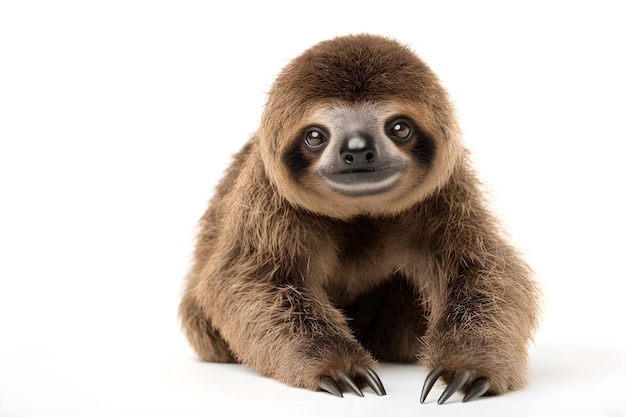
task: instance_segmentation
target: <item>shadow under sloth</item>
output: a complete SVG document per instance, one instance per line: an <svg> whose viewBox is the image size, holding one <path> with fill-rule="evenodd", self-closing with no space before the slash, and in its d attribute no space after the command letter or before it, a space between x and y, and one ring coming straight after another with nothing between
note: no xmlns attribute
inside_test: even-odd
<svg viewBox="0 0 626 417"><path fill-rule="evenodd" d="M443 403L457 390L465 393L464 402L486 394L493 395L522 387L527 381L527 346L537 324L537 290L528 267L502 235L494 218L485 207L477 181L461 142L452 104L434 73L409 49L393 40L371 35L338 37L315 45L287 65L269 91L259 130L234 158L200 222L194 261L180 305L180 318L189 341L203 361L240 362L265 375L292 386L326 391L339 396L347 390L363 396L361 389L368 386L381 396L386 393L374 369L376 360L418 362L430 371L420 396L422 403L439 376L448 384L438 403Z"/></svg>

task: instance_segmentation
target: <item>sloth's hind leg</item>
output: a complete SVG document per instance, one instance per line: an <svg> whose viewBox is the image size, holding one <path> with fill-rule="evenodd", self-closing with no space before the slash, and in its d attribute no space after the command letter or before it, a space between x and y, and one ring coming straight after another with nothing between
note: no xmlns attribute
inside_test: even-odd
<svg viewBox="0 0 626 417"><path fill-rule="evenodd" d="M206 316L195 301L191 294L187 293L184 296L179 308L179 314L187 337L190 343L202 361L223 363L236 362L227 344L221 336L218 330L214 328L209 317Z"/></svg>

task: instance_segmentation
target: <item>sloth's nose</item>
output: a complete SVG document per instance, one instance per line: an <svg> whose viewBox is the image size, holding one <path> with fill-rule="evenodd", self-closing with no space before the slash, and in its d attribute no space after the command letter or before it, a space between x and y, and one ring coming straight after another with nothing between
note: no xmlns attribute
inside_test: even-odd
<svg viewBox="0 0 626 417"><path fill-rule="evenodd" d="M340 149L340 159L347 169L369 169L373 168L372 164L376 162L378 154L374 139L369 134L361 132L356 132L346 137Z"/></svg>

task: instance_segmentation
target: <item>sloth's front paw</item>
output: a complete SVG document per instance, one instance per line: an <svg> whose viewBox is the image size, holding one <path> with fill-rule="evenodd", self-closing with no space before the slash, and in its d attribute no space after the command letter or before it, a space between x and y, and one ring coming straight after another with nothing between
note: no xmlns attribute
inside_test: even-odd
<svg viewBox="0 0 626 417"><path fill-rule="evenodd" d="M343 398L342 392L345 388L362 397L364 396L358 385L365 383L375 392L380 396L386 395L385 390L377 374L370 368L366 366L360 366L355 368L354 375L350 375L345 372L340 370L336 372L336 379L330 376L323 376L319 379L318 386L318 390L324 391Z"/></svg>
<svg viewBox="0 0 626 417"><path fill-rule="evenodd" d="M485 377L478 377L470 382L471 371L465 370L454 375L454 376L442 394L437 403L442 404L450 398L454 393L466 386L466 393L462 401L466 402L479 397L488 392L491 386L489 380ZM438 366L429 373L425 380L419 402L423 403L437 380L441 376L445 373L451 372L442 366Z"/></svg>

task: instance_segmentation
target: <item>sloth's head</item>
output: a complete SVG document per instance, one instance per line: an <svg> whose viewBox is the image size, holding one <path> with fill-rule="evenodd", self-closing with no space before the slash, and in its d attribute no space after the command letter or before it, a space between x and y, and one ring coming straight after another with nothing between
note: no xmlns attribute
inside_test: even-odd
<svg viewBox="0 0 626 417"><path fill-rule="evenodd" d="M407 48L392 40L370 35L340 37L320 43L303 53L284 68L269 92L259 131L259 143L267 173L281 194L294 205L317 213L339 218L348 218L359 215L393 214L405 210L430 195L448 180L459 154L459 135L451 104L445 91L432 71Z"/></svg>

